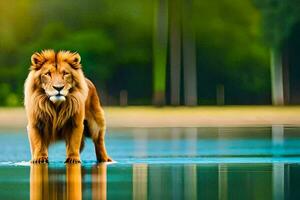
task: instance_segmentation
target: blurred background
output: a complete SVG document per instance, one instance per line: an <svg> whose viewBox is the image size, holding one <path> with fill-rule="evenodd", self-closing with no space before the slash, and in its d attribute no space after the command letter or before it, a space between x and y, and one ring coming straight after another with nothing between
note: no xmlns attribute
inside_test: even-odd
<svg viewBox="0 0 300 200"><path fill-rule="evenodd" d="M48 1L26 0L0 0L0 106L21 106L23 99L23 86L30 64L30 56L35 52L43 49L70 50L80 53L85 74L95 83L101 94L104 105L186 105L190 106L201 105L248 105L268 104L266 105L300 104L300 60L298 56L300 49L300 2L293 0L216 0L212 1L192 0L91 0L56 0Z"/></svg>

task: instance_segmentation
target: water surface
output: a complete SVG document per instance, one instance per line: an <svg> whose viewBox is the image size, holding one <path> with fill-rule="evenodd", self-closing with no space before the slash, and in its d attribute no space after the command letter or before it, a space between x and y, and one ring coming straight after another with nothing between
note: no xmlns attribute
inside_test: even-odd
<svg viewBox="0 0 300 200"><path fill-rule="evenodd" d="M82 165L64 165L65 151L64 143L59 143L51 146L49 153L50 164L32 165L28 163L30 152L26 134L24 130L14 131L1 130L0 135L0 145L3 151L0 155L0 199L131 199L299 199L300 173L300 128L277 125L270 127L218 128L178 128L148 129L112 129L108 131L106 141L109 154L117 162L112 164L96 164L95 159L94 149L90 140L87 140L82 156Z"/></svg>

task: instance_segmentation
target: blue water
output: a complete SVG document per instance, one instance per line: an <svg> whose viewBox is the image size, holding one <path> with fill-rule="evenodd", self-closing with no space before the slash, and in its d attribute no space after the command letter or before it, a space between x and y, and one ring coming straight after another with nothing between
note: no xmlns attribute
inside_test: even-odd
<svg viewBox="0 0 300 200"><path fill-rule="evenodd" d="M113 129L109 131L106 136L107 149L111 157L119 164L124 164L145 163L150 164L154 163L161 164L167 163L171 164L200 163L278 163L300 163L300 128L294 127L285 127L277 126L274 128L269 127L243 128L175 128L171 129L167 128L163 129ZM4 152L0 156L0 166L14 164L18 165L30 160L30 151L26 132L21 130L17 131L8 131L0 132L0 145ZM65 159L65 145L62 141L50 146L49 153L50 163L61 164ZM85 148L81 155L82 160L84 165L95 164L95 156L93 144L90 139L86 139L85 144ZM279 129L282 133L277 133ZM275 135L271 133L275 131Z"/></svg>
<svg viewBox="0 0 300 200"><path fill-rule="evenodd" d="M82 165L67 166L63 163L65 159L65 145L62 141L51 146L49 152L49 165L30 165L30 151L27 136L25 130L0 130L0 144L2 151L0 155L0 199L155 199L300 199L300 193L298 189L300 185L300 128L277 125L270 127L214 128L165 128L111 129L107 131L106 142L108 153L116 162L109 164L96 164L94 149L91 140L86 140L85 148L81 155Z"/></svg>

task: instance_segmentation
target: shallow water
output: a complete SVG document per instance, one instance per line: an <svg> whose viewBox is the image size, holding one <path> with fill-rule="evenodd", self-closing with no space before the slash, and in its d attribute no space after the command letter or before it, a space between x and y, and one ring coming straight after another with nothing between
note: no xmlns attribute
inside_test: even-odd
<svg viewBox="0 0 300 200"><path fill-rule="evenodd" d="M0 145L3 151L0 155L0 199L121 199L259 199L300 199L300 193L298 189L300 185L300 128L277 125L272 127L216 128L174 128L152 129L112 129L108 131L106 141L109 154L117 162L110 164L96 164L94 150L91 141L87 139L84 151L81 156L82 165L64 165L65 151L64 143L59 143L52 146L49 151L50 164L32 165L28 163L30 156L29 145L25 131L0 131Z"/></svg>

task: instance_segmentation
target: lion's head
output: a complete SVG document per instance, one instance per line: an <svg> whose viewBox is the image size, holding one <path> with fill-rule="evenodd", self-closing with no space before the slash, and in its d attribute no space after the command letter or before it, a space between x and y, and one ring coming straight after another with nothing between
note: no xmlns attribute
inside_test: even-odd
<svg viewBox="0 0 300 200"><path fill-rule="evenodd" d="M68 96L73 90L80 89L82 81L83 74L82 73L80 61L81 59L79 54L67 51L62 51L56 52L52 50L45 50L40 53L34 53L31 58L31 72L34 77L34 86L38 89L48 97L51 102L57 105L65 101Z"/></svg>

